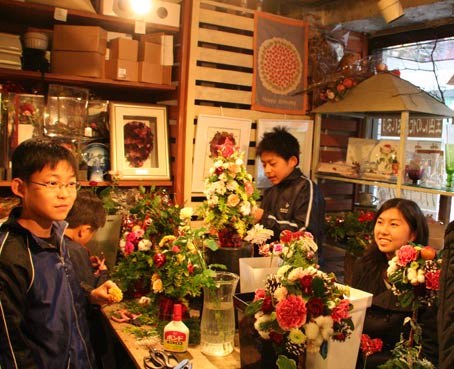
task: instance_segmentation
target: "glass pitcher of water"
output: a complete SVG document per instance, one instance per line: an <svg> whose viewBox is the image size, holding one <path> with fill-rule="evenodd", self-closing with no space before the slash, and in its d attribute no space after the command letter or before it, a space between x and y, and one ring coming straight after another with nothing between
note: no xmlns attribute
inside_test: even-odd
<svg viewBox="0 0 454 369"><path fill-rule="evenodd" d="M201 352L210 356L224 356L230 354L234 348L235 322L233 298L237 284L239 280L239 276L233 272L216 272L215 281L216 284L214 288L204 287L204 299L201 324Z"/></svg>

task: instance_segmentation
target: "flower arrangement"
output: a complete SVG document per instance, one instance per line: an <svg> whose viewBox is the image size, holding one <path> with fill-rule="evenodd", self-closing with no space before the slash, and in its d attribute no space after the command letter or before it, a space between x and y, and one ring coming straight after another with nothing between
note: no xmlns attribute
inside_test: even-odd
<svg viewBox="0 0 454 369"><path fill-rule="evenodd" d="M378 367L381 369L391 369L396 367L406 369L416 368L427 369L434 369L435 367L429 360L420 357L421 349L421 337L422 331L417 319L417 312L419 307L424 306L431 306L436 303L438 296L441 261L436 250L430 246L425 246L409 243L396 251L396 255L389 261L389 266L387 270L387 274L389 281L392 285L392 291L397 296L399 305L403 307L411 307L413 311L413 317L404 323L410 323L410 334L407 340L403 336L392 351L394 357Z"/></svg>
<svg viewBox="0 0 454 369"><path fill-rule="evenodd" d="M388 279L392 285L393 292L398 298L399 304L403 307L411 306L415 309L422 305L431 306L436 302L439 288L439 280L441 264L441 259L437 258L437 252L432 246L424 246L412 244L402 246L397 252L395 256L389 261L389 266L387 270Z"/></svg>
<svg viewBox="0 0 454 369"><path fill-rule="evenodd" d="M200 295L202 287L209 283L214 272L206 267L203 255L204 247L214 248L218 246L204 228L192 229L190 225L192 213L192 208L181 208L173 202L164 190L154 190L148 193L141 189L141 193L136 204L129 211L129 215L125 216L120 244L121 255L113 271L113 278L117 280L120 287L125 291L133 289L135 296L151 294L153 300L163 295L179 301L188 296L192 297Z"/></svg>
<svg viewBox="0 0 454 369"><path fill-rule="evenodd" d="M337 214L327 215L326 220L328 227L328 235L337 243L346 249L347 252L358 257L362 255L367 247L372 242L373 236L373 223L376 213L373 211L354 211L350 212L345 212Z"/></svg>
<svg viewBox="0 0 454 369"><path fill-rule="evenodd" d="M327 274L316 268L315 257L317 247L310 233L301 231L295 232L285 231L281 233L280 241L272 246L272 254L278 254L282 260L282 264L275 275L269 275L264 288L256 291L254 301L248 306L246 313L256 317L254 326L262 339L271 341L278 356L277 363L280 368L297 368L295 359L307 352L319 352L325 358L327 354L327 343L330 338L335 340L344 341L350 336L354 327L349 311L354 307L345 296L349 294L348 288L337 284L334 273Z"/></svg>
<svg viewBox="0 0 454 369"><path fill-rule="evenodd" d="M347 78L342 77L333 83L329 83L327 87L320 92L320 99L323 101L337 101L341 100L348 91L352 88L357 85L357 81L351 77L345 77Z"/></svg>
<svg viewBox="0 0 454 369"><path fill-rule="evenodd" d="M247 171L243 159L244 155L227 135L223 144L217 145L217 156L213 156L213 166L210 168L209 175L205 180L205 188L204 192L206 199L199 209L199 215L201 215L211 231L217 233L221 237L223 232L227 231L227 242L220 241L221 246L228 247L240 247L243 239L247 231L253 223L253 211L256 206L256 201L259 197L259 193L256 187L252 177Z"/></svg>

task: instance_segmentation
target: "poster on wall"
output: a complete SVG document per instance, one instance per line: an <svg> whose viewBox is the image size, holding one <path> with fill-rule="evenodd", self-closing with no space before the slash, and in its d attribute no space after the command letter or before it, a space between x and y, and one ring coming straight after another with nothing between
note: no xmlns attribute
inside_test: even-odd
<svg viewBox="0 0 454 369"><path fill-rule="evenodd" d="M307 22L283 17L263 12L255 12L254 21L254 52L252 98L252 109L262 111L292 114L306 114L307 96L303 92L307 83L308 35L309 30Z"/></svg>
<svg viewBox="0 0 454 369"><path fill-rule="evenodd" d="M312 153L313 127L313 120L291 120L269 119L259 119L257 125L257 135L256 139L258 143L262 139L264 134L273 130L274 127L285 127L292 135L296 137L300 145L299 166L304 175L310 177ZM258 188L267 188L272 186L272 184L265 175L264 169L260 158L257 158L256 163L256 183Z"/></svg>
<svg viewBox="0 0 454 369"><path fill-rule="evenodd" d="M247 156L249 147L251 126L252 122L250 119L245 119L221 116L200 114L197 120L196 137L195 144L192 183L192 192L203 192L204 188L204 180L209 174L209 170L213 163L213 157L217 157L217 150L216 145L222 144L227 136L233 141L234 145L239 147L241 152L244 152L243 162L247 164Z"/></svg>

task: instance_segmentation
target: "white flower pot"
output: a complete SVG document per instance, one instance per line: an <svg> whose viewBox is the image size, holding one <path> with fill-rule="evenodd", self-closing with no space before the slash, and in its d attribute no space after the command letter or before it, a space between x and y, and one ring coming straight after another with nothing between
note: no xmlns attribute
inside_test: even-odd
<svg viewBox="0 0 454 369"><path fill-rule="evenodd" d="M252 292L259 288L264 288L266 277L270 274L276 273L280 259L279 257L275 256L271 261L271 257L257 257L243 258L239 259L240 277L240 289L241 293Z"/></svg>
<svg viewBox="0 0 454 369"><path fill-rule="evenodd" d="M373 295L367 292L353 288L350 288L350 300L354 307L351 314L355 329L349 339L344 342L329 340L328 347L328 354L325 360L319 353L307 353L306 363L307 369L351 369L355 368L360 345L366 311L367 308L371 306Z"/></svg>

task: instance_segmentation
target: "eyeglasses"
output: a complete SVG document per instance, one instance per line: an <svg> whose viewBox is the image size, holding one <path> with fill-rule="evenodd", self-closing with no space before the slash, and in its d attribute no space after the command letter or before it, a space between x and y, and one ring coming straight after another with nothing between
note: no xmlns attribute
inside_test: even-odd
<svg viewBox="0 0 454 369"><path fill-rule="evenodd" d="M39 185L45 187L50 190L52 191L56 191L61 190L64 188L73 191L78 191L81 187L80 183L76 181L72 181L66 184L57 182L55 181L51 181L44 183L37 182L33 181L30 181L31 183Z"/></svg>

